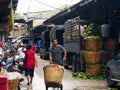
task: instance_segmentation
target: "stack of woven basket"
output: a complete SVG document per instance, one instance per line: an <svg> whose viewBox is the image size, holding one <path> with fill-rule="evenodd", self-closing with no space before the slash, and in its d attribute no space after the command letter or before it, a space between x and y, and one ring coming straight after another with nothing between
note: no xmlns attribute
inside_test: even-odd
<svg viewBox="0 0 120 90"><path fill-rule="evenodd" d="M100 64L101 60L102 53L101 50L101 39L94 39L90 38L92 39L86 39L85 42L85 46L84 57L86 64L86 73L96 76L100 75L102 71L102 64Z"/></svg>

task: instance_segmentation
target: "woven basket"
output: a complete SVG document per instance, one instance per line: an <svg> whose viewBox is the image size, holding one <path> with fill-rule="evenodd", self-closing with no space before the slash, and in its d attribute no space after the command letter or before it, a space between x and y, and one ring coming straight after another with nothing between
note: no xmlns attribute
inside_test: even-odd
<svg viewBox="0 0 120 90"><path fill-rule="evenodd" d="M102 72L102 65L90 64L92 65L88 64L86 66L86 73L91 74L89 75L97 76L101 74Z"/></svg>
<svg viewBox="0 0 120 90"><path fill-rule="evenodd" d="M107 46L107 50L110 51L116 51L118 49L118 45L119 43L117 39L108 39Z"/></svg>
<svg viewBox="0 0 120 90"><path fill-rule="evenodd" d="M46 66L43 68L44 72L44 80L46 85L55 84L61 84L62 79L64 71L64 70L62 67L61 69L59 65L55 65L53 64L51 65Z"/></svg>
<svg viewBox="0 0 120 90"><path fill-rule="evenodd" d="M17 90L18 84L19 79L17 78L18 79L8 80L8 90Z"/></svg>
<svg viewBox="0 0 120 90"><path fill-rule="evenodd" d="M92 51L97 51L101 49L101 45L102 45L101 39L96 39L88 38L90 39L86 39L84 40L85 44L85 50Z"/></svg>
<svg viewBox="0 0 120 90"><path fill-rule="evenodd" d="M102 54L102 52L98 52L90 51L85 51L84 53L84 57L86 64L96 64L100 63Z"/></svg>

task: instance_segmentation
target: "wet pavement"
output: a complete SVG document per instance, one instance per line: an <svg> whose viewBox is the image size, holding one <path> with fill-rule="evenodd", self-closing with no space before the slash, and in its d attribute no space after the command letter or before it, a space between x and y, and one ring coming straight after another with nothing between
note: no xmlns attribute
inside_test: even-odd
<svg viewBox="0 0 120 90"><path fill-rule="evenodd" d="M63 90L107 90L106 83L106 81L104 80L81 80L73 79L72 76L72 71L70 70L65 70L62 82L63 86ZM34 83L30 86L27 86L26 84L26 80L25 78L24 82L21 83L21 90L45 90L44 77L43 71L43 67L49 64L50 63L46 60L39 59L39 56L38 59L38 66L39 64L38 68L35 69L35 76L33 82ZM49 90L53 90L55 89L49 88ZM57 90L59 90L58 88Z"/></svg>

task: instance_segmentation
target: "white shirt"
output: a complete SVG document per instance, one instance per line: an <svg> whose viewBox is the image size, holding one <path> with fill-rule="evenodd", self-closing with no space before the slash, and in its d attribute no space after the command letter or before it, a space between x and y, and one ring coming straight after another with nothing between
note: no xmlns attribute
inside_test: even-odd
<svg viewBox="0 0 120 90"><path fill-rule="evenodd" d="M108 24L105 24L101 25L101 33L102 37L108 37L110 33L110 26Z"/></svg>
<svg viewBox="0 0 120 90"><path fill-rule="evenodd" d="M22 58L23 60L25 57L25 53L23 53L22 48L21 46L19 49L18 47L17 54L18 54L20 59Z"/></svg>
<svg viewBox="0 0 120 90"><path fill-rule="evenodd" d="M81 25L80 24L81 36L84 36L84 32L85 30L83 26Z"/></svg>
<svg viewBox="0 0 120 90"><path fill-rule="evenodd" d="M8 59L7 57L7 68L11 66L12 64L13 66L13 57L9 57Z"/></svg>
<svg viewBox="0 0 120 90"><path fill-rule="evenodd" d="M0 55L3 55L3 50L0 46Z"/></svg>

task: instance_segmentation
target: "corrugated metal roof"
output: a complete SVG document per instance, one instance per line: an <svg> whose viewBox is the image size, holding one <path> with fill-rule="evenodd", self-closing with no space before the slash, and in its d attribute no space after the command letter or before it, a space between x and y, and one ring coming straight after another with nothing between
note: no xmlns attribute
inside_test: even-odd
<svg viewBox="0 0 120 90"><path fill-rule="evenodd" d="M76 4L71 7L67 8L61 12L58 13L53 16L45 21L43 22L45 23L49 23L47 22L51 21L57 17L63 16L64 15L68 13L69 13L69 9L71 13L71 11L73 11L77 8L75 7L81 6L81 7L95 0L83 0L81 1L80 2Z"/></svg>

